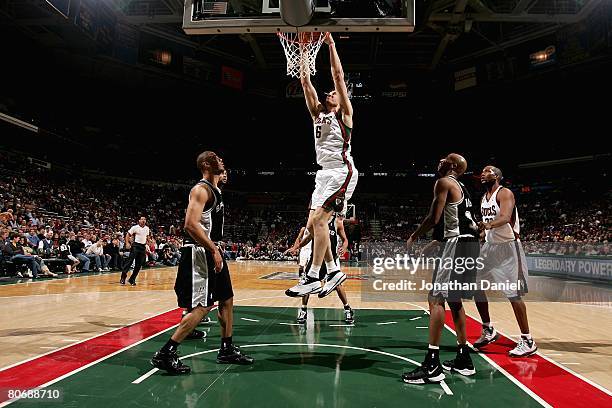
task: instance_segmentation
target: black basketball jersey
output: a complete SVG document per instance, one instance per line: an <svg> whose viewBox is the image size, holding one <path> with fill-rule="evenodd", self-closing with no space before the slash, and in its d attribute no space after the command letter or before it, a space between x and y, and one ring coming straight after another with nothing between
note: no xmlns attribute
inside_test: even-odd
<svg viewBox="0 0 612 408"><path fill-rule="evenodd" d="M336 215L334 212L328 224L330 237L331 250L333 258L334 259L336 259L338 255L337 256L338 240L336 222Z"/></svg>
<svg viewBox="0 0 612 408"><path fill-rule="evenodd" d="M444 239L456 237L469 237L478 238L478 228L475 222L471 197L465 185L452 176L447 177L457 183L461 190L462 196L460 200L456 202L447 202L444 208Z"/></svg>
<svg viewBox="0 0 612 408"><path fill-rule="evenodd" d="M214 242L222 240L224 219L224 207L221 190L213 186L209 181L202 179L195 185L199 185L203 184L208 186L209 190L213 192L213 199L206 203L203 209L200 219L200 224L209 238ZM197 244L197 242L186 232L185 243L188 244Z"/></svg>
<svg viewBox="0 0 612 408"><path fill-rule="evenodd" d="M336 215L334 212L328 224L330 239L331 250L334 261L338 256L337 252L338 246L338 237L336 225ZM314 238L311 242L312 246L311 257L310 255L309 264L310 264L312 260L312 254L314 254Z"/></svg>

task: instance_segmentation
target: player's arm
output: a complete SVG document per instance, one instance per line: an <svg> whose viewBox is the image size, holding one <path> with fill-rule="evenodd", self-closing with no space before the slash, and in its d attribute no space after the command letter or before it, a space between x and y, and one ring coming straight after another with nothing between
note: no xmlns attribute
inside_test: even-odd
<svg viewBox="0 0 612 408"><path fill-rule="evenodd" d="M305 227L301 227L300 231L293 245L284 252L285 254L290 253L295 254L295 252L299 249L299 245L303 237L304 233L306 229Z"/></svg>
<svg viewBox="0 0 612 408"><path fill-rule="evenodd" d="M298 245L298 249L300 249L307 245L307 244L313 240L314 236L315 235L311 233L304 239L300 241Z"/></svg>
<svg viewBox="0 0 612 408"><path fill-rule="evenodd" d="M484 229L490 229L499 227L504 225L510 223L514 209L515 205L515 200L514 195L510 189L506 188L502 188L497 195L497 201L500 207L500 213L498 218L484 224Z"/></svg>
<svg viewBox="0 0 612 408"><path fill-rule="evenodd" d="M335 87L338 94L339 104L343 114L343 122L349 127L353 126L352 116L353 114L353 108L349 98L348 92L344 78L344 73L340 59L336 49L334 40L331 33L327 33L324 41L328 44L331 67L331 72Z"/></svg>
<svg viewBox="0 0 612 408"><path fill-rule="evenodd" d="M294 243L294 246L297 247L301 241L304 235L306 229L305 227L301 227L300 231Z"/></svg>
<svg viewBox="0 0 612 408"><path fill-rule="evenodd" d="M346 251L347 251L348 247L348 239L345 232L344 224L343 220L342 220L338 218L336 221L336 227L338 235L342 241L342 245L338 252L338 256L343 256Z"/></svg>
<svg viewBox="0 0 612 408"><path fill-rule="evenodd" d="M435 183L434 190L434 197L429 212L417 229L410 237L408 241L409 245L421 236L428 232L430 230L440 221L444 208L449 190L451 186L450 182L446 178L441 178Z"/></svg>
<svg viewBox="0 0 612 408"><path fill-rule="evenodd" d="M313 119L314 120L319 114L322 109L322 105L318 99L317 93L310 79L310 75L302 71L301 74L301 83L306 101L307 107Z"/></svg>
<svg viewBox="0 0 612 408"><path fill-rule="evenodd" d="M208 187L201 185L196 185L191 191L185 219L184 228L188 233L198 244L202 246L212 254L215 262L215 271L220 272L222 265L222 258L220 253L213 241L206 235L205 231L200 224L200 218L205 205L208 201L210 197L208 190Z"/></svg>

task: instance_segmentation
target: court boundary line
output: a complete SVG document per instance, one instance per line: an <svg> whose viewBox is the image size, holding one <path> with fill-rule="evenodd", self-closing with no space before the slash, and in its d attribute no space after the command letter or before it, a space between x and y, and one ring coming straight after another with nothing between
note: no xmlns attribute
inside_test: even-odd
<svg viewBox="0 0 612 408"><path fill-rule="evenodd" d="M32 388L34 390L43 389L88 368L118 354L123 352L165 332L174 328L178 326L178 322L175 326L171 326L166 329L156 333L146 338L142 339L135 343L127 346L101 358L76 369L39 386ZM0 403L0 408L4 407L20 399L19 398L8 400Z"/></svg>
<svg viewBox="0 0 612 408"><path fill-rule="evenodd" d="M552 406L547 403L540 397L531 390L525 385L520 382L519 380L504 369L498 365L487 356L482 353L477 351L477 355L481 356L485 361L495 368L500 372L508 379L536 401L545 407L552 408ZM430 315L430 311L421 306L413 303L407 302L400 302L406 304L418 307L428 315ZM444 327L448 330L456 337L456 332L445 323ZM466 343L474 350L473 345L466 340Z"/></svg>
<svg viewBox="0 0 612 408"><path fill-rule="evenodd" d="M102 336L107 335L113 332L121 330L125 328L145 321L146 320L155 318L159 316L173 311L178 308L173 308L164 311L144 318L131 323L128 323L121 327L114 328L106 332L101 333L65 346L59 348L27 359L22 361L17 362L5 367L0 368L0 373L6 370L22 364L27 363L38 358L44 357L50 354L61 351L65 349L96 338Z"/></svg>
<svg viewBox="0 0 612 408"><path fill-rule="evenodd" d="M261 344L251 344L239 346L242 348L268 347L275 346L313 346L318 347L341 348L369 352L399 359L410 363L419 367L421 364L411 359L391 353L377 350L353 346L316 343L263 343ZM130 383L135 384L140 384L145 380L160 370L156 367ZM214 349L210 350L205 350L180 357L180 360L182 360L209 353L218 352L220 349ZM443 379L439 384L443 389L446 394L450 396L454 395L452 391Z"/></svg>
<svg viewBox="0 0 612 408"><path fill-rule="evenodd" d="M514 376L507 371L496 363L489 357L482 353L476 350L472 344L466 340L466 342L469 346L476 354L484 359L487 363L500 372L520 389L524 391L528 395L541 405L548 408L553 408L553 406L549 404L545 401L540 396L530 389L524 384L520 382L518 378ZM456 331L451 328L445 323L444 327L456 336Z"/></svg>
<svg viewBox="0 0 612 408"><path fill-rule="evenodd" d="M0 369L0 372L50 354L56 353L62 350L96 338L125 328L159 316L166 313L171 312L181 308L174 308L136 321L128 324L120 328L115 328L108 331L45 353L36 356ZM54 379L42 385L31 389L39 389L53 384L94 365L102 361L163 333L178 325L177 324L149 336L99 359ZM479 352L478 354L484 358L489 364L497 369L512 382L539 403L546 406L551 406L547 403L542 404L540 396L536 394L518 380L518 378L513 376L494 362L487 356ZM607 395L611 395L610 391L604 387L588 379L538 352L537 354L545 360L573 376L598 389ZM284 298L287 296L280 295L276 296L253 297L235 300L235 302L254 300L280 298ZM429 315L428 310L421 306L410 302L391 302L411 305ZM405 311L408 309L394 309L361 307L360 309L369 310ZM15 400L1 402L0 407L3 407L13 402ZM263 305L249 305L257 307L271 307L275 308L280 306ZM478 323L479 320L466 313L466 315L471 319ZM445 324L445 327L452 333L456 333L452 329ZM316 308L330 308L320 306ZM499 333L507 337L505 333Z"/></svg>
<svg viewBox="0 0 612 408"><path fill-rule="evenodd" d="M585 377L562 365L558 362L544 355L543 355L541 351L537 351L535 354L539 356L558 367L566 371L570 374L584 381L590 385L596 388L610 396L612 396L612 392L605 387ZM466 312L466 316L467 316L478 323L482 324L481 320L474 317ZM498 333L506 337L511 339L512 338L505 333L496 329Z"/></svg>

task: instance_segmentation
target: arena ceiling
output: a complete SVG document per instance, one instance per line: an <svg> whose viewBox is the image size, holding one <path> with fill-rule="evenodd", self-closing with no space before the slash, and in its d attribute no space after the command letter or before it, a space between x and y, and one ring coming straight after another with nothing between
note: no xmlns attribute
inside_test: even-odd
<svg viewBox="0 0 612 408"><path fill-rule="evenodd" d="M397 67L419 70L431 70L445 64L456 64L554 33L561 26L578 22L589 16L604 0L416 0L416 31L410 34L400 33L353 33L341 40L343 59L349 69L371 69ZM184 2L180 0L104 0L113 14L116 22L134 27L139 31L192 50L189 62L220 60L262 71L281 69L286 61L275 36L270 34L218 35L187 36L181 29ZM87 40L81 39L74 26L73 18L64 18L43 0L0 0L0 20L45 46L63 48L86 48L90 45Z"/></svg>

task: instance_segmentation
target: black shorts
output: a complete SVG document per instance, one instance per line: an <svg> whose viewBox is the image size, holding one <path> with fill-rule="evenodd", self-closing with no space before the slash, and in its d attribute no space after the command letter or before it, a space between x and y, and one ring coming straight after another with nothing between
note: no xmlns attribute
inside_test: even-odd
<svg viewBox="0 0 612 408"><path fill-rule="evenodd" d="M181 255L178 267L178 271L174 289L177 296L178 306L184 308L191 309L199 305L206 307L212 306L215 301L224 301L234 296L233 290L228 267L225 259L220 273L216 273L214 269L214 260L212 255L202 247L193 245L187 245L180 248Z"/></svg>
<svg viewBox="0 0 612 408"><path fill-rule="evenodd" d="M480 244L478 239L470 237L454 237L447 239L444 243L443 252L432 278L432 283L440 287L435 286L429 293L429 297L442 298L450 302L457 302L463 299L471 299L474 295L474 289L466 286L476 284L477 262L480 252ZM451 283L455 285L455 288L450 287ZM468 259L472 261L466 263Z"/></svg>

